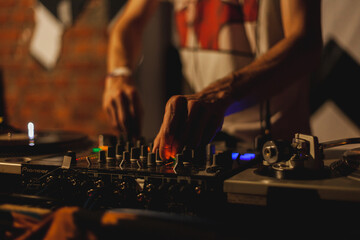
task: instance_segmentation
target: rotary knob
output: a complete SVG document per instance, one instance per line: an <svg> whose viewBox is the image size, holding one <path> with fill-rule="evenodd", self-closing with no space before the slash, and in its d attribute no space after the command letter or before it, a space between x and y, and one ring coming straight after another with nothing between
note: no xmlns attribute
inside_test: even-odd
<svg viewBox="0 0 360 240"><path fill-rule="evenodd" d="M106 161L109 163L114 163L116 159L116 150L114 146L108 146Z"/></svg>
<svg viewBox="0 0 360 240"><path fill-rule="evenodd" d="M156 154L151 152L149 152L147 156L147 166L150 167L155 166L156 164Z"/></svg>
<svg viewBox="0 0 360 240"><path fill-rule="evenodd" d="M173 168L174 171L177 172L180 170L184 168L184 158L183 154L178 154L176 155L175 164Z"/></svg>
<svg viewBox="0 0 360 240"><path fill-rule="evenodd" d="M104 150L100 150L98 153L98 163L106 163L106 151Z"/></svg>

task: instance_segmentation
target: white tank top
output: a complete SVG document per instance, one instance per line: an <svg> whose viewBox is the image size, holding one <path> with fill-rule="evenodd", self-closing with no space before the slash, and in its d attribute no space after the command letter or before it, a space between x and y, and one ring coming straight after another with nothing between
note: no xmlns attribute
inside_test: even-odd
<svg viewBox="0 0 360 240"><path fill-rule="evenodd" d="M283 38L283 33L279 0L174 0L175 17L178 33L179 50L182 62L183 74L191 89L196 92L200 91L211 83L247 65L266 52L275 44ZM273 138L292 139L296 132L309 133L308 79L303 79L294 80L294 84L270 99L271 127ZM222 129L223 131L249 142L253 141L256 136L260 134L260 104L249 107L239 101L240 106L243 105L243 110L225 117Z"/></svg>

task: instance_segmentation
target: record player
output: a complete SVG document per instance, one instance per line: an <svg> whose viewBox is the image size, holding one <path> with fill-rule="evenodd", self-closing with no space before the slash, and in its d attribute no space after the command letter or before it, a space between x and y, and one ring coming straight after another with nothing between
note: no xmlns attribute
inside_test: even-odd
<svg viewBox="0 0 360 240"><path fill-rule="evenodd" d="M319 143L317 137L301 134L296 134L292 143L281 141L269 141L265 143L262 149L263 162L234 175L224 181L224 192L226 192L228 202L238 204L280 207L284 208L289 207L309 205L315 206L340 205L358 205L360 202L360 171L359 167L360 159L360 148L348 149L341 148L342 146L350 144L360 144L360 138L343 139L327 142Z"/></svg>

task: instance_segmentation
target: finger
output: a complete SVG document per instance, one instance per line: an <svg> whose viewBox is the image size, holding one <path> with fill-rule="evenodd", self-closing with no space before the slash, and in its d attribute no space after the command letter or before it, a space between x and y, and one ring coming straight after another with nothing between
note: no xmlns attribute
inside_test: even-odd
<svg viewBox="0 0 360 240"><path fill-rule="evenodd" d="M183 97L179 99L178 98L176 103L178 107L177 106L178 109L176 113L176 120L171 127L174 138L172 145L172 152L174 156L182 150L185 142L184 135L186 127L188 116L187 99Z"/></svg>
<svg viewBox="0 0 360 240"><path fill-rule="evenodd" d="M116 123L114 109L113 110L111 103L110 106L105 106L103 107L106 113L107 119L109 120L112 127L116 127Z"/></svg>
<svg viewBox="0 0 360 240"><path fill-rule="evenodd" d="M165 138L163 137L161 137L160 140L159 150L160 156L161 159L164 160L171 158L173 154L171 151L172 151L171 145L167 143Z"/></svg>
<svg viewBox="0 0 360 240"><path fill-rule="evenodd" d="M156 151L156 149L158 149L160 145L160 133L158 133L155 139L154 139L152 152L155 153Z"/></svg>
<svg viewBox="0 0 360 240"><path fill-rule="evenodd" d="M131 116L131 124L132 122L131 129L132 127L131 131L136 138L137 138L141 136L141 132L142 118L143 112L141 104L140 98L137 91L135 90L134 90L129 93L129 97L130 101L129 109Z"/></svg>
<svg viewBox="0 0 360 240"><path fill-rule="evenodd" d="M112 116L112 126L115 128L121 133L125 132L125 127L121 122L119 119L118 114L118 106L115 100L111 102L111 107L109 111Z"/></svg>
<svg viewBox="0 0 360 240"><path fill-rule="evenodd" d="M103 102L102 107L106 114L106 116L110 123L112 127L116 128L117 126L117 124L115 110L113 106L113 102L108 100L109 99L105 96L107 95L103 95Z"/></svg>
<svg viewBox="0 0 360 240"><path fill-rule="evenodd" d="M122 131L122 129L118 122L116 114L116 110L115 110L116 108L112 105L110 105L112 106L107 109L108 118L110 121L112 127L117 129L118 131Z"/></svg>
<svg viewBox="0 0 360 240"><path fill-rule="evenodd" d="M159 147L160 157L163 159L167 159L171 156L175 156L183 144L181 137L183 129L184 124L187 118L187 101L184 97L180 96L176 96L171 98L168 102L166 107L163 122L160 131L159 140L160 144Z"/></svg>
<svg viewBox="0 0 360 240"><path fill-rule="evenodd" d="M130 117L131 119L129 108L129 102L127 98L123 92L121 92L116 100L115 99L116 105L116 114L118 121L118 123L124 131L128 136L131 136L132 132L131 131L131 124Z"/></svg>

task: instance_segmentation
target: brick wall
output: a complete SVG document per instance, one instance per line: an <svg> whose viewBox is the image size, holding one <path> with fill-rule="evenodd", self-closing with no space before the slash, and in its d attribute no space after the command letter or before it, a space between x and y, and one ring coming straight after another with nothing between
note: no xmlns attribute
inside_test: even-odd
<svg viewBox="0 0 360 240"><path fill-rule="evenodd" d="M29 53L29 46L35 24L33 10L36 0L0 0L0 65L3 75L8 122L13 126L24 129L29 121L33 121L37 129L54 129L75 130L92 135L110 131L104 114L101 108L101 102L106 64L107 38L107 13L105 0L90 0L85 6L84 10L78 17L72 27L66 30L63 37L63 43L60 58L55 68L50 71L43 68Z"/></svg>

